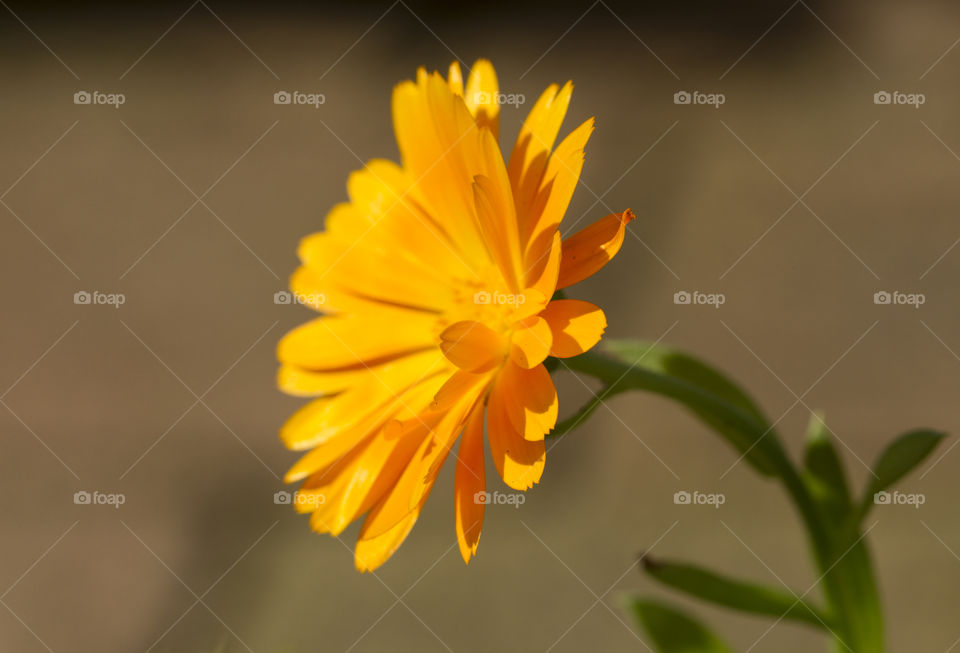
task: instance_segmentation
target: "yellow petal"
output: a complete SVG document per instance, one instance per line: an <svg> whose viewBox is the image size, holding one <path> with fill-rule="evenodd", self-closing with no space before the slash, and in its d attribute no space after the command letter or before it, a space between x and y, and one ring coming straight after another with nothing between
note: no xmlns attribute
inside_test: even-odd
<svg viewBox="0 0 960 653"><path fill-rule="evenodd" d="M505 388L502 375L491 390L487 412L487 423L491 454L498 472L505 483L510 487L517 490L526 490L539 481L544 469L545 455L545 447L543 439L532 441L526 440L513 425L509 417L509 393L512 388Z"/></svg>
<svg viewBox="0 0 960 653"><path fill-rule="evenodd" d="M592 118L579 126L562 141L549 159L533 210L533 222L529 234L521 233L532 244L543 242L539 235L545 232L552 234L559 226L579 181L584 161L584 149L594 127L594 122Z"/></svg>
<svg viewBox="0 0 960 653"><path fill-rule="evenodd" d="M279 370L277 383L280 390L286 394L303 397L324 395L338 393L358 383L366 377L368 371L364 369L325 373L312 372L293 365L282 365Z"/></svg>
<svg viewBox="0 0 960 653"><path fill-rule="evenodd" d="M284 478L287 483L295 482L308 476L327 469L345 457L353 450L364 445L390 420L405 420L425 410L442 383L442 377L437 375L423 381L399 394L376 410L372 410L363 418L348 428L343 429L326 439L301 458L289 469Z"/></svg>
<svg viewBox="0 0 960 653"><path fill-rule="evenodd" d="M550 327L544 319L536 315L523 320L517 327L512 337L511 350L511 360L521 367L528 369L540 365L550 352L552 341L552 335Z"/></svg>
<svg viewBox="0 0 960 653"><path fill-rule="evenodd" d="M390 530L422 505L434 485L439 468L452 447L456 437L462 429L467 416L477 399L476 392L465 395L450 411L439 413L427 413L414 420L410 420L399 437L420 441L419 448L406 463L401 473L383 500L374 507L364 525L360 537L376 537Z"/></svg>
<svg viewBox="0 0 960 653"><path fill-rule="evenodd" d="M494 138L498 138L499 118L499 104L498 99L499 91L498 82L494 68L488 60L480 59L475 63L470 72L468 79L464 97L467 107L475 118L479 127L485 127L490 130Z"/></svg>
<svg viewBox="0 0 960 653"><path fill-rule="evenodd" d="M278 346L278 357L281 363L290 363L309 370L339 370L374 365L434 347L436 343L434 334L436 315L394 308L382 308L376 311L359 315L337 315L318 318L293 329L282 338Z"/></svg>
<svg viewBox="0 0 960 653"><path fill-rule="evenodd" d="M337 395L315 399L301 408L289 418L280 431L281 438L288 447L295 450L304 450L321 444L362 421L366 416L379 410L387 403L412 387L442 372L446 367L436 349L417 356L410 356L390 364L375 368L360 383Z"/></svg>
<svg viewBox="0 0 960 653"><path fill-rule="evenodd" d="M626 225L636 216L628 209L620 214L611 214L600 219L563 241L563 245L559 277L557 288L561 289L579 282L597 272L617 254L624 240Z"/></svg>
<svg viewBox="0 0 960 653"><path fill-rule="evenodd" d="M320 474L317 482L321 485L318 489L325 500L317 505L311 517L311 526L319 532L328 532L337 536L354 520L368 510L392 488L420 443L415 437L390 438L381 431L358 453L350 457L344 469L338 471L332 482L327 482L327 474ZM311 480L304 486L309 489L313 484Z"/></svg>
<svg viewBox="0 0 960 653"><path fill-rule="evenodd" d="M491 179L483 175L478 175L475 179L473 186L475 205L479 224L489 251L513 294L520 293L520 253L515 216L509 194L504 194Z"/></svg>
<svg viewBox="0 0 960 653"><path fill-rule="evenodd" d="M437 74L424 74L416 82L406 81L395 87L393 97L394 126L404 168L413 180L413 189L419 201L430 215L442 217L442 223L464 258L478 268L489 258L476 223L472 187L475 174L484 174L483 161L480 151L480 129L461 98L453 93L445 80Z"/></svg>
<svg viewBox="0 0 960 653"><path fill-rule="evenodd" d="M543 296L549 298L554 294L559 276L560 263L562 252L562 242L559 230L552 233L543 232L538 239L544 243L549 242L549 248L538 243L531 243L525 263L527 286L534 288Z"/></svg>
<svg viewBox="0 0 960 653"><path fill-rule="evenodd" d="M532 441L541 440L556 424L558 413L558 398L551 376L544 366L539 365L531 369L525 369L515 365L509 364L504 366L499 381L503 389L504 405L511 423L524 439Z"/></svg>
<svg viewBox="0 0 960 653"><path fill-rule="evenodd" d="M572 83L567 82L561 90L556 84L548 87L538 100L524 122L511 155L508 169L510 181L513 188L516 208L522 234L529 234L537 216L533 215L533 207L540 190L549 155L552 149L567 111L572 93Z"/></svg>
<svg viewBox="0 0 960 653"><path fill-rule="evenodd" d="M447 359L461 369L471 372L481 372L491 369L501 361L506 353L507 343L503 336L482 323L468 320L455 323L446 328L441 335L440 347Z"/></svg>
<svg viewBox="0 0 960 653"><path fill-rule="evenodd" d="M482 403L478 403L468 419L459 448L455 480L455 523L459 548L464 561L468 563L472 555L476 553L484 516L485 502L481 497L485 491L484 451L483 444L484 408Z"/></svg>
<svg viewBox="0 0 960 653"><path fill-rule="evenodd" d="M461 370L459 370L452 374L437 392L429 406L431 411L444 411L449 409L482 380L479 375Z"/></svg>
<svg viewBox="0 0 960 653"><path fill-rule="evenodd" d="M552 333L552 342L551 355L560 358L566 358L582 354L594 346L601 338L607 325L604 313L599 307L586 301L565 299L552 301L540 315L548 322Z"/></svg>
<svg viewBox="0 0 960 653"><path fill-rule="evenodd" d="M448 85L453 93L462 96L463 94L463 81L461 69L458 61L455 60L450 64L448 72Z"/></svg>
<svg viewBox="0 0 960 653"><path fill-rule="evenodd" d="M452 289L449 276L441 278L420 261L413 261L398 254L398 241L389 246L375 243L362 233L353 240L348 240L333 232L323 232L301 240L300 255L320 283L324 281L338 288L359 296L383 301L390 304L437 312L444 310L452 302Z"/></svg>
<svg viewBox="0 0 960 653"><path fill-rule="evenodd" d="M363 572L373 571L383 564L399 547L412 529L419 515L419 509L409 514L390 528L376 536L365 536L366 525L373 517L373 512L368 516L360 535L354 554L356 570Z"/></svg>

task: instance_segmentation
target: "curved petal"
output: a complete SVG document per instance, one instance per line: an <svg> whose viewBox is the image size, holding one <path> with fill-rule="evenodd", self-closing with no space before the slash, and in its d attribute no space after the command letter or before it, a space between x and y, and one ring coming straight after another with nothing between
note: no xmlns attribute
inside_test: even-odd
<svg viewBox="0 0 960 653"><path fill-rule="evenodd" d="M600 219L563 241L559 278L557 288L561 289L579 282L597 272L616 255L623 243L626 225L636 217L631 210L627 209L622 214L611 214Z"/></svg>
<svg viewBox="0 0 960 653"><path fill-rule="evenodd" d="M558 358L566 358L576 356L587 351L599 342L607 325L605 315L599 307L586 301L565 299L552 301L540 315L547 321L552 332L552 342L551 355Z"/></svg>

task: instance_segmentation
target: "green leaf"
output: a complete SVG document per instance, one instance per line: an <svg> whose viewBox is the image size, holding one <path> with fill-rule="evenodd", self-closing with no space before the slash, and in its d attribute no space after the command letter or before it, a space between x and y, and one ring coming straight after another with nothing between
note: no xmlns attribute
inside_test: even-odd
<svg viewBox="0 0 960 653"><path fill-rule="evenodd" d="M655 579L669 586L701 599L730 608L756 614L768 615L778 619L788 619L807 623L822 629L828 629L828 618L801 598L791 593L729 578L693 565L657 560L645 555L643 562L645 571Z"/></svg>
<svg viewBox="0 0 960 653"><path fill-rule="evenodd" d="M833 442L833 438L824 421L822 415L814 414L811 418L806 437L804 480L813 498L824 517L829 523L835 526L842 525L851 513L851 496L845 473Z"/></svg>
<svg viewBox="0 0 960 653"><path fill-rule="evenodd" d="M677 400L731 443L755 469L765 476L784 475L790 464L770 423L750 398L735 384L714 369L688 355L658 344L624 340L605 342L606 356L590 352L563 362L570 369L590 374L604 381L606 386L602 392L574 415L559 425L554 434L558 436L581 422L607 398L624 391L634 389L644 390Z"/></svg>
<svg viewBox="0 0 960 653"><path fill-rule="evenodd" d="M629 599L627 607L633 614L638 622L649 635L659 653L733 653L730 648L698 622L676 609L665 604L651 600L634 597Z"/></svg>
<svg viewBox="0 0 960 653"><path fill-rule="evenodd" d="M874 494L888 488L906 475L924 460L936 447L943 438L945 434L941 432L925 429L917 429L906 433L900 436L889 445L879 457L873 468L874 477L871 481L867 494L864 498L865 505L873 502Z"/></svg>

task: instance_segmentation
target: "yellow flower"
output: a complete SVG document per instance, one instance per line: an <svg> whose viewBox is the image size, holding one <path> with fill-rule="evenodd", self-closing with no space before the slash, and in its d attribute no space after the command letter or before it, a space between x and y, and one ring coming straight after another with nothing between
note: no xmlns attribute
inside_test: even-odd
<svg viewBox="0 0 960 653"><path fill-rule="evenodd" d="M350 523L366 514L355 552L356 568L371 571L386 561L410 532L442 466L460 436L455 482L456 533L465 562L476 552L485 507L484 418L495 469L508 487L524 491L540 480L545 460L544 436L556 425L558 401L551 376L542 364L547 356L575 357L598 343L607 324L603 312L590 302L552 298L555 292L595 273L619 251L632 211L606 216L562 242L558 229L579 178L593 119L588 120L554 146L571 97L572 84L549 86L529 113L506 165L498 145L499 91L493 65L482 59L475 64L464 87L459 64L452 64L447 79L423 69L393 90L392 113L403 165L376 159L347 179L349 202L335 206L326 218L325 231L303 238L298 251L302 264L291 277L291 290L323 315L289 332L279 343L279 387L288 394L318 397L295 413L281 429L281 438L290 449L309 450L285 475L288 482L305 480L294 502L300 512L310 512L313 529L338 536Z"/></svg>

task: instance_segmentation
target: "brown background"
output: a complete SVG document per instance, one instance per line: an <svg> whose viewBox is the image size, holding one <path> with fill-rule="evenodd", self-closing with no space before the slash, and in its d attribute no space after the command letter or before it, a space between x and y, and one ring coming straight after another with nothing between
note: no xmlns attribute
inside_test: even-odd
<svg viewBox="0 0 960 653"><path fill-rule="evenodd" d="M816 581L795 516L779 488L757 479L728 448L671 403L640 394L621 396L550 450L546 475L521 508L489 508L478 559L465 568L454 545L451 470L447 469L411 537L377 576L356 574L350 557L356 526L340 541L311 533L305 520L272 500L294 458L275 437L279 423L301 403L274 390L275 341L309 312L272 302L294 266L297 238L320 228L326 209L345 198L345 176L370 157L396 157L389 112L390 87L422 66L445 69L452 59L492 58L504 92L525 94L527 105L502 110L506 144L545 85L570 78L577 84L568 129L593 114L598 122L569 221L590 220L630 205L639 216L617 261L576 291L607 310L611 336L661 339L703 355L737 378L759 399L797 455L810 407L826 410L857 488L885 441L920 424L959 431L960 313L956 310L960 247L944 255L960 235L960 86L960 11L946 4L881 2L747 5L729 10L692 2L661 11L604 2L546 8L494 3L455 15L452 8L414 3L236 8L222 3L82 9L14 5L0 9L0 257L2 293L0 405L0 647L5 651L334 651L645 650L617 605L624 592L640 590L690 605L740 651L824 651L823 638L801 627L696 606L651 585L634 567L636 553L649 549L803 593ZM955 517L960 452L933 459L900 486L926 496L923 508L878 507L870 537L881 577L892 651L947 651L960 637L955 615L960 593L960 524ZM725 493L721 509L673 505L672 494L680 489ZM722 108L674 105L672 94L682 89L726 94ZM674 305L677 290L725 293L721 309ZM324 93L320 109L272 104L280 89ZM877 90L925 93L922 108L873 105ZM925 293L922 308L873 305L877 290ZM77 90L125 93L122 108L74 105ZM123 307L73 305L77 290L125 294ZM122 508L73 504L79 490L125 494ZM566 412L589 396L583 384L565 374L559 385Z"/></svg>

